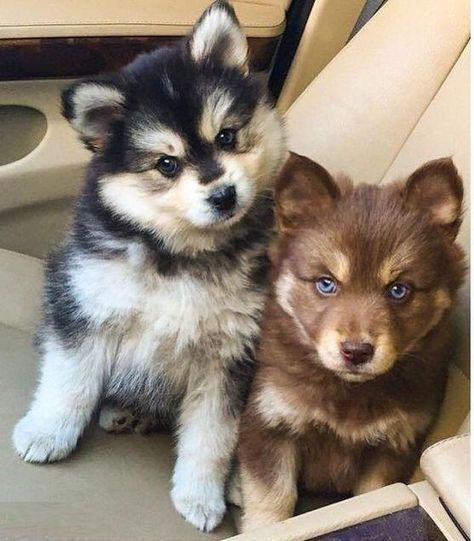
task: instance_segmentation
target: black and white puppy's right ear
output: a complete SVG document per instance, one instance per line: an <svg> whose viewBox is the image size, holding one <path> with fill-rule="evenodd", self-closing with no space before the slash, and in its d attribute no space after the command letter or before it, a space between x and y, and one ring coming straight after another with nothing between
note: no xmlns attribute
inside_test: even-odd
<svg viewBox="0 0 474 541"><path fill-rule="evenodd" d="M248 46L246 37L241 28L233 7L225 0L215 0L204 12L195 25L188 42L189 50L193 59L197 62L209 60L222 65L239 69L243 74L248 74Z"/></svg>
<svg viewBox="0 0 474 541"><path fill-rule="evenodd" d="M77 81L63 91L62 96L63 115L78 133L88 149L100 153L105 147L108 138L111 132L111 125L124 116L125 96L124 92L115 81L98 79Z"/></svg>

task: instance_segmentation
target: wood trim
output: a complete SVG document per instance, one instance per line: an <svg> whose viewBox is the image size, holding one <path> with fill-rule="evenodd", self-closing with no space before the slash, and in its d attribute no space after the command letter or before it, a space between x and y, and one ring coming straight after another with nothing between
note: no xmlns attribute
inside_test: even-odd
<svg viewBox="0 0 474 541"><path fill-rule="evenodd" d="M132 37L104 37L9 39L0 40L0 80L19 80L41 78L65 77L70 78L89 76L117 69L128 63L138 54L174 43L183 37L163 36L136 36ZM264 71L269 68L278 43L278 37L267 37L263 38L248 38L250 53L251 68L257 71Z"/></svg>

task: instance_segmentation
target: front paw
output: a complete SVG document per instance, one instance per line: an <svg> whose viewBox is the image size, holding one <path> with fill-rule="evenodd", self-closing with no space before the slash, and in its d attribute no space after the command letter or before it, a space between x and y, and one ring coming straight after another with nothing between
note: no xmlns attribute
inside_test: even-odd
<svg viewBox="0 0 474 541"><path fill-rule="evenodd" d="M22 459L28 462L39 463L52 462L60 460L66 457L75 449L80 432L70 422L66 422L59 420L39 421L29 414L17 423L14 429L13 436L13 443L16 450Z"/></svg>
<svg viewBox="0 0 474 541"><path fill-rule="evenodd" d="M171 497L176 509L186 520L197 528L205 532L209 532L215 529L221 522L226 510L226 506L222 489L217 485L200 486L192 483L190 479L188 483L180 483L175 485L171 492Z"/></svg>

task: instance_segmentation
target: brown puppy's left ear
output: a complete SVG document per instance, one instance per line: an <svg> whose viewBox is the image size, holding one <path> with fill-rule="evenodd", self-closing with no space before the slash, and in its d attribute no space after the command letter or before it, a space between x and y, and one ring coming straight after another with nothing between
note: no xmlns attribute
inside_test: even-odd
<svg viewBox="0 0 474 541"><path fill-rule="evenodd" d="M415 171L407 180L403 192L404 197L408 205L429 214L432 223L441 226L453 240L457 234L461 223L463 195L463 182L451 158L442 158L428 162Z"/></svg>
<svg viewBox="0 0 474 541"><path fill-rule="evenodd" d="M341 194L338 186L329 172L320 165L306 157L291 152L282 170L277 183L275 195L277 220L280 233L290 234L299 227L314 220L317 215L330 207Z"/></svg>

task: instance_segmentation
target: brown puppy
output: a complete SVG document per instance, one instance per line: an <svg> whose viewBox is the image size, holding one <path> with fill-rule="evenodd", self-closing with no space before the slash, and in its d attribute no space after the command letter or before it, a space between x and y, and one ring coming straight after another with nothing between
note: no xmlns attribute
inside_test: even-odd
<svg viewBox="0 0 474 541"><path fill-rule="evenodd" d="M276 194L279 235L272 250L273 272L273 292L267 307L259 355L259 367L242 423L238 457L240 461L245 530L292 516L299 486L302 490L362 493L397 481L407 481L415 468L421 445L437 413L443 396L449 350L448 313L465 272L464 253L454 241L461 222L463 183L450 159L433 160L414 172L406 181L385 186L353 185L346 177L335 181L327 171L309 159L293 154L284 168Z"/></svg>

